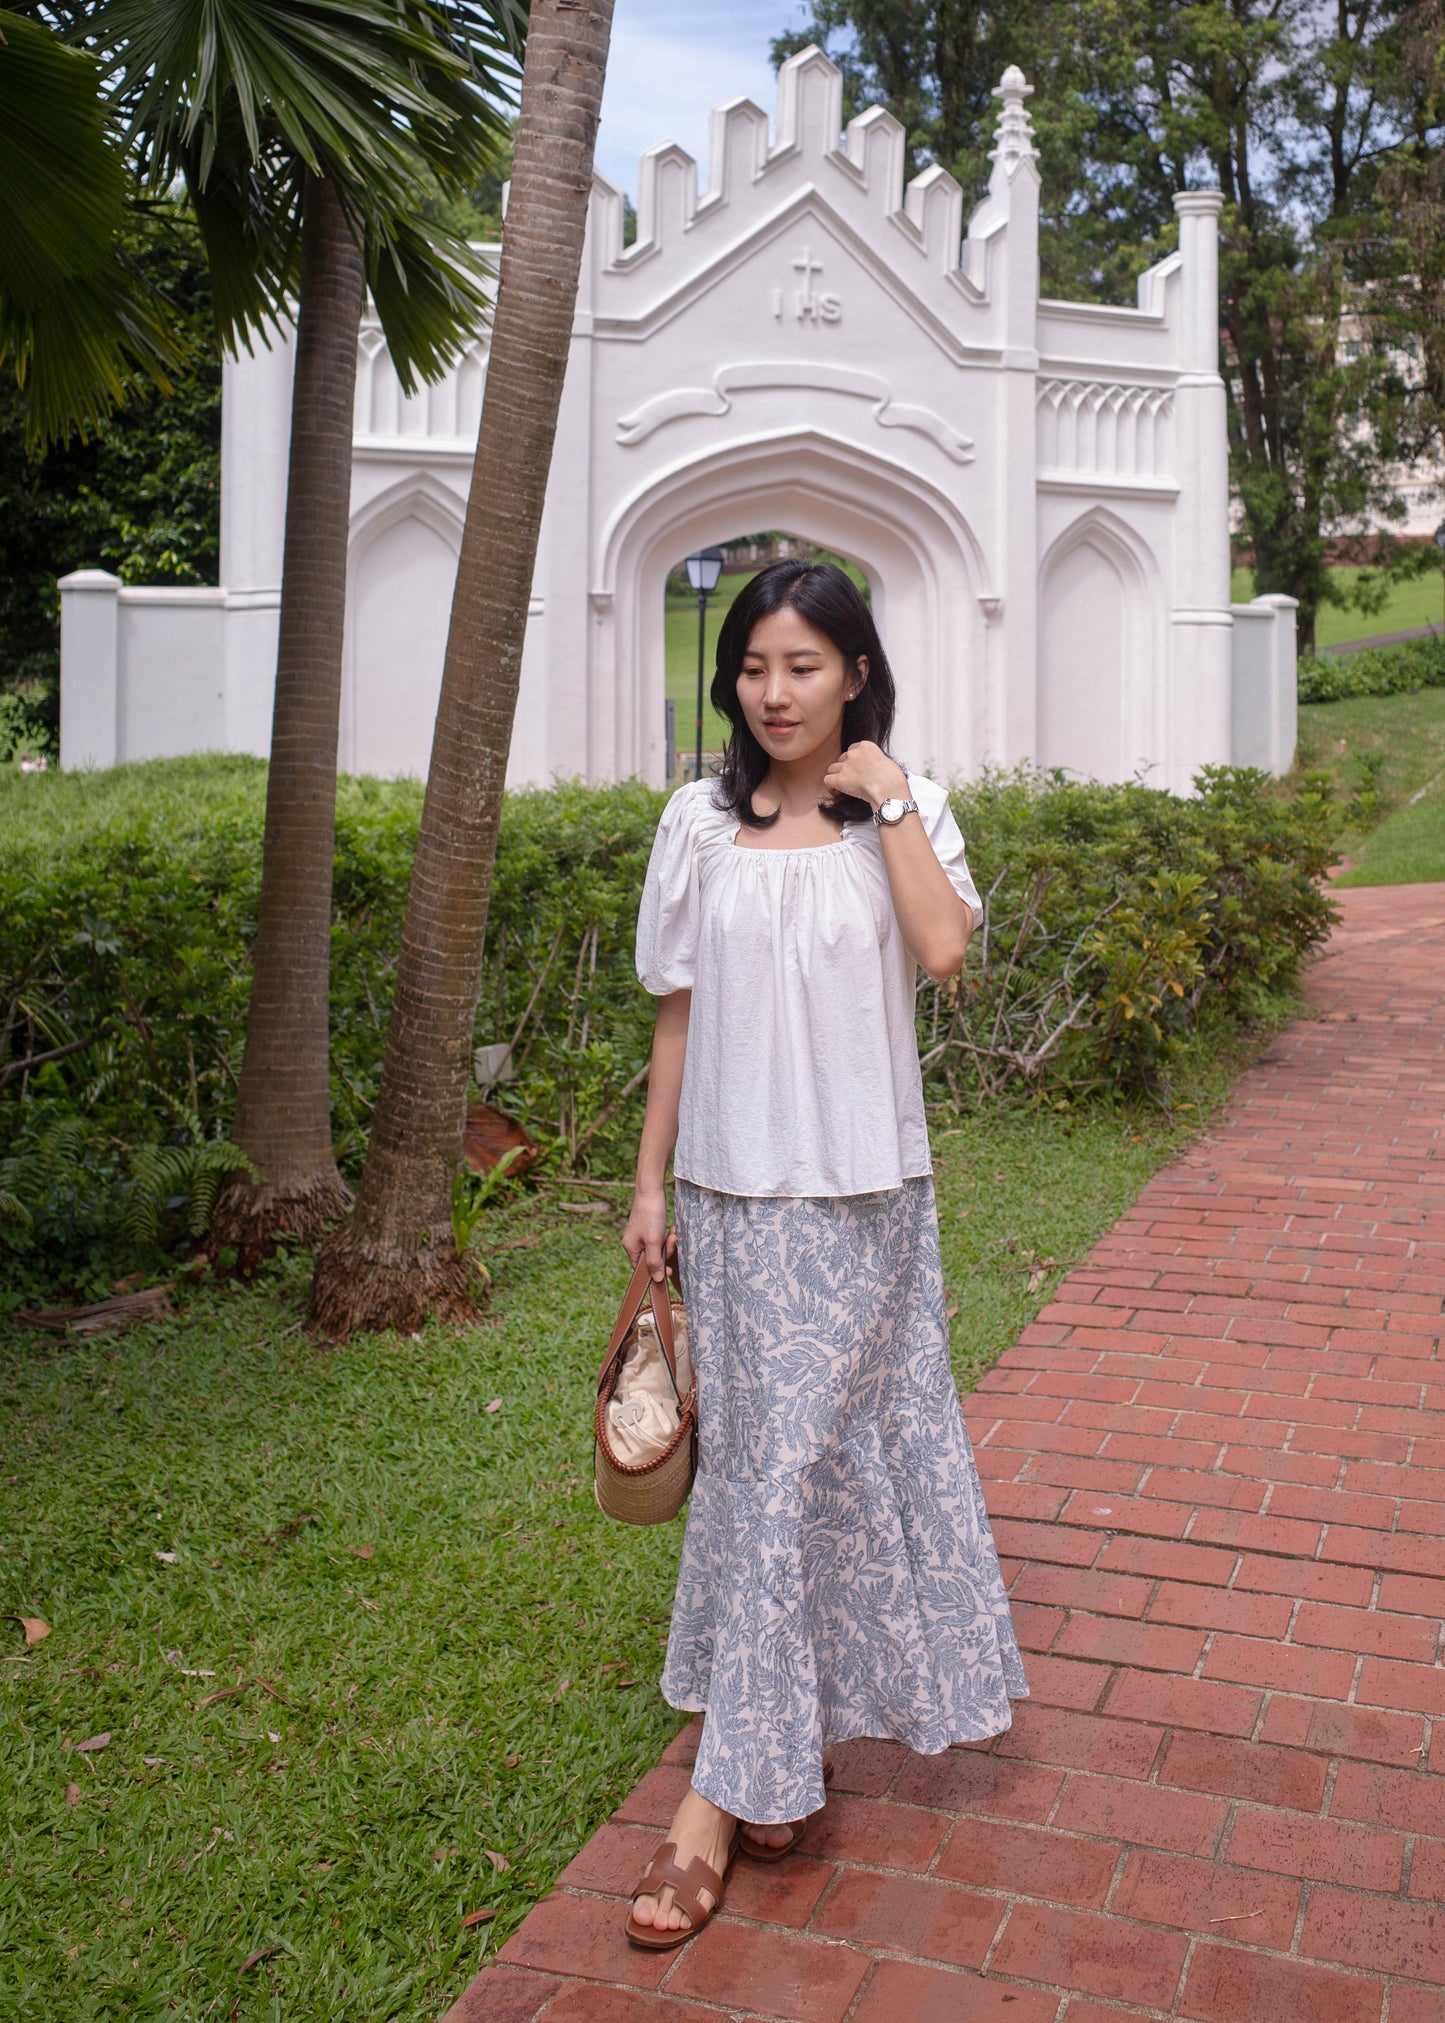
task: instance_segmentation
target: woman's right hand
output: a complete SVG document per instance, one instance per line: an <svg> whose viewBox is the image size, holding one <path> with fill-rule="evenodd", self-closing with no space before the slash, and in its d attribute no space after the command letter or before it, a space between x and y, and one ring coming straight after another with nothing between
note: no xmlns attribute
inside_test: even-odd
<svg viewBox="0 0 1445 2023"><path fill-rule="evenodd" d="M622 1240L629 1260L634 1266L645 1256L651 1278L660 1283L665 1279L667 1260L676 1254L676 1235L668 1231L665 1192L661 1189L638 1188L634 1194L631 1210Z"/></svg>

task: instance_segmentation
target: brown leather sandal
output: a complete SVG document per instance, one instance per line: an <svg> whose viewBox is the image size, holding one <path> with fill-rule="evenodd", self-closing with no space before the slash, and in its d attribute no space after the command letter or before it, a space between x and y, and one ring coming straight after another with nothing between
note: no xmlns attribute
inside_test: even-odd
<svg viewBox="0 0 1445 2023"><path fill-rule="evenodd" d="M755 1840L748 1823L739 1823L739 1850L751 1859L763 1863L779 1862L796 1849L804 1837L809 1822L806 1818L788 1823L789 1839L777 1846ZM825 1789L831 1784L833 1776L833 1763L825 1758L822 1775Z"/></svg>
<svg viewBox="0 0 1445 2023"><path fill-rule="evenodd" d="M626 1935L633 1944L652 1950L671 1950L681 1945L701 1931L722 1904L726 1877L739 1846L739 1834L735 1828L721 1874L697 1855L684 1870L677 1865L675 1841L665 1841L651 1861L631 1894L633 1903L642 1895L658 1896L664 1888L672 1887L675 1906L690 1922L679 1930L639 1925L631 1913L626 1924ZM701 1902L701 1891L709 1892L713 1900L711 1907Z"/></svg>

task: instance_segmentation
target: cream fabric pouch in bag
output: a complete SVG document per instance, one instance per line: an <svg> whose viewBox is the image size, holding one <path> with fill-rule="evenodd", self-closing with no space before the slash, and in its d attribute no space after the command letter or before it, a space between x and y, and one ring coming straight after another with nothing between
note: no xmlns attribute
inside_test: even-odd
<svg viewBox="0 0 1445 2023"><path fill-rule="evenodd" d="M663 1352L654 1315L646 1308L636 1317L634 1342L629 1348L614 1394L607 1407L608 1439L615 1458L624 1465L640 1465L668 1447L676 1435L679 1424L679 1394L685 1398L692 1389L692 1371L683 1309L672 1307L678 1375L676 1390Z"/></svg>

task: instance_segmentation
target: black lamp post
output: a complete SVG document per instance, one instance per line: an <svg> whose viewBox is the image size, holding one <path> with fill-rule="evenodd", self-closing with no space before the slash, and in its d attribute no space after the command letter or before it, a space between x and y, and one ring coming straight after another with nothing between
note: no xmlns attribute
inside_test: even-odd
<svg viewBox="0 0 1445 2023"><path fill-rule="evenodd" d="M1445 564L1445 522L1442 522L1436 529L1433 536L1437 549L1441 551L1442 559L1442 564Z"/></svg>
<svg viewBox="0 0 1445 2023"><path fill-rule="evenodd" d="M686 566L689 581L698 598L698 635L695 778L702 778L704 689L705 643L705 620L708 597L717 587L724 558L721 548L713 546L688 556Z"/></svg>

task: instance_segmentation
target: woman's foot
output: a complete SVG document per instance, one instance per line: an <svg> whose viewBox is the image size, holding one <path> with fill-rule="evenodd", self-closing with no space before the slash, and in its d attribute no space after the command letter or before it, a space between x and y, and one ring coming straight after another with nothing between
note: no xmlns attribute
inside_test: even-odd
<svg viewBox="0 0 1445 2023"><path fill-rule="evenodd" d="M743 1852L761 1860L778 1859L801 1843L807 1823L806 1819L783 1824L756 1824L746 1821L740 1822L740 1844ZM825 1790L832 1782L834 1768L831 1751L824 1751L822 1773Z"/></svg>
<svg viewBox="0 0 1445 2023"><path fill-rule="evenodd" d="M788 1823L757 1825L748 1823L743 1826L743 1838L745 1843L750 1842L767 1849L789 1847L795 1840L796 1828Z"/></svg>
<svg viewBox="0 0 1445 2023"><path fill-rule="evenodd" d="M725 1875L733 1845L736 1826L734 1818L690 1788L680 1805L666 1838L675 1847L674 1862L683 1871L698 1856L719 1876ZM664 1887L657 1896L639 1896L633 1905L632 1916L637 1925L662 1930L690 1930L692 1920L675 1905L672 1887ZM698 1899L708 1909L716 1907L711 1891L701 1891Z"/></svg>

